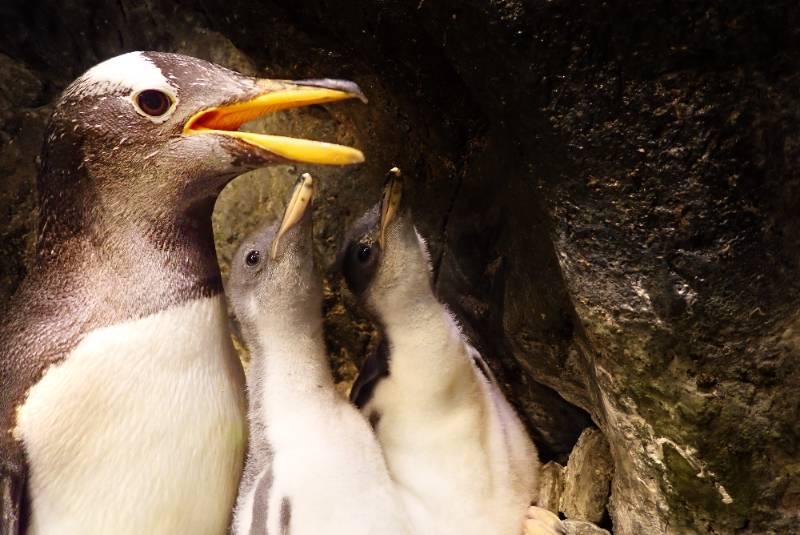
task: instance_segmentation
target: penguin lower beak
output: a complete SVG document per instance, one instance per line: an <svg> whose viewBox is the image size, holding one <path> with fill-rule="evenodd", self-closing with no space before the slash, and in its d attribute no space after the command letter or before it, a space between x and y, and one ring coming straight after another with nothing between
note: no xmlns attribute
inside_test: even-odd
<svg viewBox="0 0 800 535"><path fill-rule="evenodd" d="M382 250L385 246L385 234L388 226L398 213L402 197L402 176L399 168L393 167L388 174L381 202L380 213L380 225L378 242Z"/></svg>
<svg viewBox="0 0 800 535"><path fill-rule="evenodd" d="M256 81L256 85L263 92L252 98L204 109L190 117L183 127L183 135L215 134L234 138L275 155L286 160L301 163L331 165L345 165L364 162L364 153L354 148L335 144L281 136L238 131L242 124L276 111L356 98L366 103L367 99L356 84L348 81L327 79L290 82L261 79Z"/></svg>
<svg viewBox="0 0 800 535"><path fill-rule="evenodd" d="M312 202L314 191L313 177L308 173L304 173L299 179L296 185L291 198L288 204L278 231L273 241L271 251L271 257L274 261L277 255L280 240L287 232L303 220L304 216L308 213L308 209Z"/></svg>

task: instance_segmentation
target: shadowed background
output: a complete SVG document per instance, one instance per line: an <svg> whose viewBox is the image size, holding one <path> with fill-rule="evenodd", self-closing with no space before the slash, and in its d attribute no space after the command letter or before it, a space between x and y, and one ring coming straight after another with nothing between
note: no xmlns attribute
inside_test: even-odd
<svg viewBox="0 0 800 535"><path fill-rule="evenodd" d="M315 233L318 256L328 273L325 325L337 380L345 391L366 351L375 343L372 330L329 269L345 227L378 199L385 171L394 164L404 169L418 225L431 244L437 292L459 316L529 425L543 458L564 462L583 428L596 424L608 440L615 469L609 510L615 533L786 533L800 523L800 369L800 55L800 8L789 2L601 2L495 0L384 2L196 0L99 2L15 0L0 6L0 311L25 274L36 219L35 164L52 101L69 82L94 63L129 50L165 50L198 56L249 74L278 78L340 77L357 81L371 101L291 111L257 122L260 130L355 145L367 155L366 165L345 169L280 167L243 176L228 187L218 201L214 219L222 273L240 238L262 219L281 214L295 175L308 169L320 178Z"/></svg>

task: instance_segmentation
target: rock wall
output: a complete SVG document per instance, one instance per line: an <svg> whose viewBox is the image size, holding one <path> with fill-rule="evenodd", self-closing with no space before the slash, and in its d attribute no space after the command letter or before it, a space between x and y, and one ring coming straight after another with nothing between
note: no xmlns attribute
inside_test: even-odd
<svg viewBox="0 0 800 535"><path fill-rule="evenodd" d="M343 228L377 199L385 169L398 164L410 178L416 218L432 246L438 293L456 310L527 421L544 458L565 462L581 431L593 422L608 440L614 464L610 513L615 533L787 533L800 524L800 462L797 420L800 415L800 110L800 8L791 2L613 2L485 0L403 2L187 0L177 2L10 0L0 6L0 302L4 303L24 274L36 213L34 188L35 159L51 101L68 82L97 61L131 49L156 49L188 53L258 75L291 78L334 76L357 80L371 100L368 106L352 103L287 113L262 122L258 128L354 144L369 157L365 166L344 170L310 169L323 179L316 237L321 264L331 264ZM278 168L241 177L223 193L214 216L222 268L240 237L259 220L280 213L296 169ZM326 323L337 376L344 388L374 336L329 271Z"/></svg>

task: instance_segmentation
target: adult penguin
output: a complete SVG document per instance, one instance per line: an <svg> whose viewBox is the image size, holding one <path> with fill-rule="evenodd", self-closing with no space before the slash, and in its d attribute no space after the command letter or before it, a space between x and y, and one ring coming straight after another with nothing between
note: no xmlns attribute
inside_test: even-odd
<svg viewBox="0 0 800 535"><path fill-rule="evenodd" d="M52 115L43 149L37 185L40 203L38 243L30 274L13 299L0 328L0 530L4 535L26 531L36 534L176 534L220 534L226 531L240 476L245 433L242 371L230 343L210 218L217 195L232 178L246 171L276 163L351 164L364 160L360 151L338 145L237 131L239 125L271 111L364 96L354 83L332 80L288 82L250 78L196 58L167 53L133 52L103 62L85 73L64 91Z"/></svg>

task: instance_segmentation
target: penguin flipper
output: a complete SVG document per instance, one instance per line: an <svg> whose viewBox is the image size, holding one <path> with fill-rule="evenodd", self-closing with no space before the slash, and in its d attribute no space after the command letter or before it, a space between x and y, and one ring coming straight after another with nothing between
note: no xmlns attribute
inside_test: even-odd
<svg viewBox="0 0 800 535"><path fill-rule="evenodd" d="M383 338L376 349L363 362L358 375L350 391L350 401L361 410L370 400L374 390L380 380L389 375L389 349L387 341Z"/></svg>
<svg viewBox="0 0 800 535"><path fill-rule="evenodd" d="M24 528L24 522L23 505L25 501L25 496L27 469L21 449L21 445L15 444L11 447L13 451L8 451L7 445L3 444L0 453L0 533L4 535L22 535Z"/></svg>

